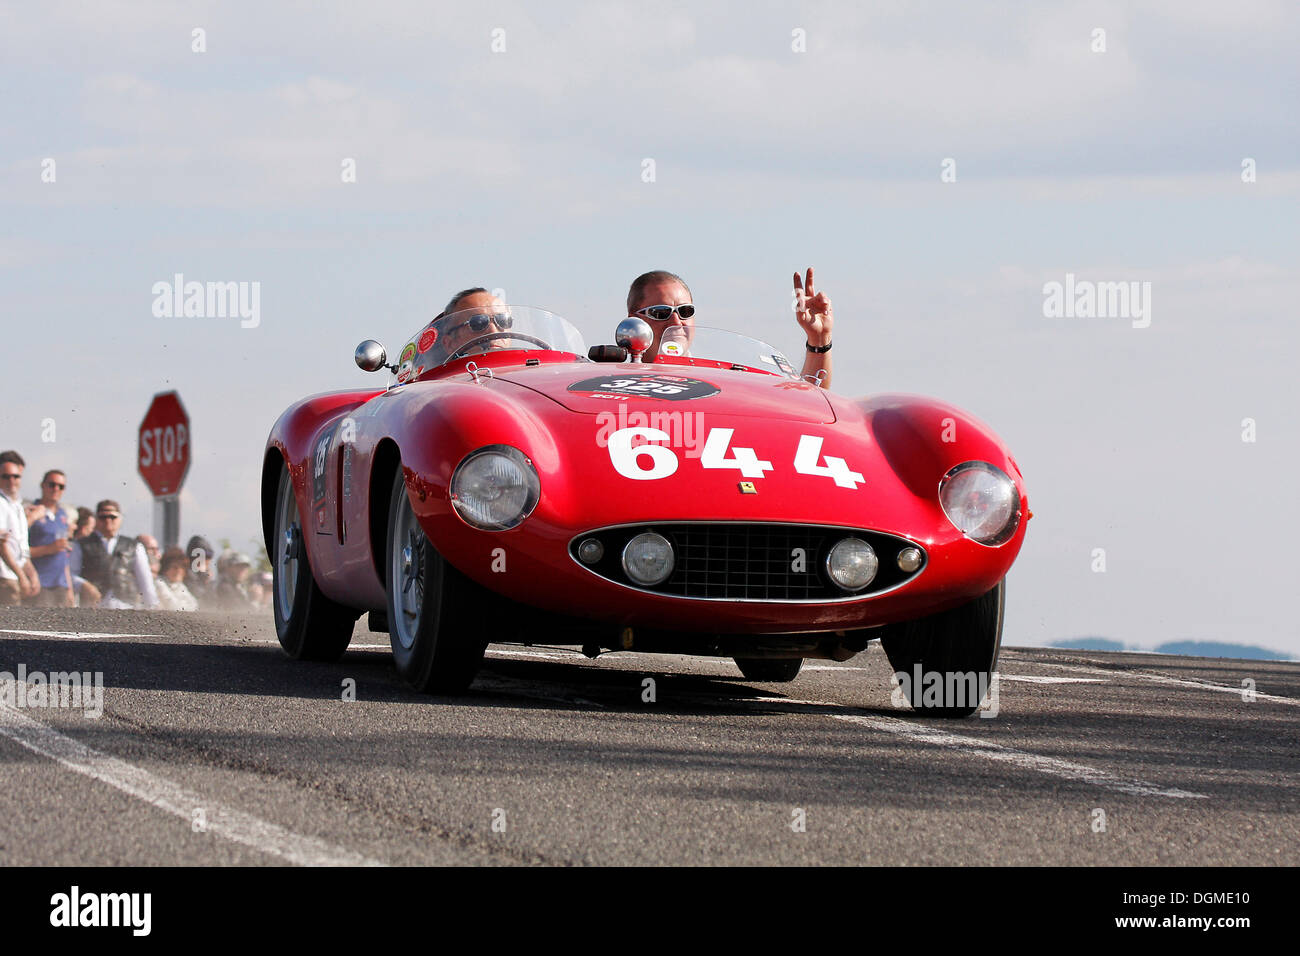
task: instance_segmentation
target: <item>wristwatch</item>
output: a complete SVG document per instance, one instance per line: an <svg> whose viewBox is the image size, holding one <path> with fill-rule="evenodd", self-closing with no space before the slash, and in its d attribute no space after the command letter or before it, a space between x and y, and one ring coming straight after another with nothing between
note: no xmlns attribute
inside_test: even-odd
<svg viewBox="0 0 1300 956"><path fill-rule="evenodd" d="M827 345L816 347L806 343L805 347L808 352L818 354L823 354L831 351L832 343L828 342Z"/></svg>

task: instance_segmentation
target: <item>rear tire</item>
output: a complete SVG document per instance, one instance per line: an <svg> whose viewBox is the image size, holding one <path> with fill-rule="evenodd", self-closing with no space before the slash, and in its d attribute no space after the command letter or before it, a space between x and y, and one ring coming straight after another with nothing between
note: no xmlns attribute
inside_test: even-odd
<svg viewBox="0 0 1300 956"><path fill-rule="evenodd" d="M348 648L358 612L331 600L322 593L316 583L306 551L292 480L287 469L282 466L275 500L274 535L272 542L272 603L278 639L283 649L292 659L336 662Z"/></svg>
<svg viewBox="0 0 1300 956"><path fill-rule="evenodd" d="M745 678L751 682L786 683L795 680L802 668L803 658L785 659L734 658L736 664Z"/></svg>
<svg viewBox="0 0 1300 956"><path fill-rule="evenodd" d="M411 507L400 465L391 490L387 540L386 583L390 640L397 671L408 684L421 693L461 694L472 682L482 663L487 640L475 634L476 624L471 619L477 587L447 563L428 540Z"/></svg>
<svg viewBox="0 0 1300 956"><path fill-rule="evenodd" d="M980 701L953 700L925 701L925 680L918 682L915 677L918 664L923 675L933 672L941 674L974 674L977 688L989 687L995 669L1001 642L1005 596L1005 578L989 592L962 606L921 619L891 626L881 642L893 670L907 675L908 680L899 682L914 711L926 716L957 718L968 717L978 709Z"/></svg>

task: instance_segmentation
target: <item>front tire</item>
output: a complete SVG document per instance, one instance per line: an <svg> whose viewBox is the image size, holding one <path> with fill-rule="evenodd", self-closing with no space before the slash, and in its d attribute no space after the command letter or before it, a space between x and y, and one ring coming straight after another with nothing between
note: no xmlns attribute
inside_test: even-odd
<svg viewBox="0 0 1300 956"><path fill-rule="evenodd" d="M947 675L974 675L974 686L979 689L989 687L1000 650L1005 598L1004 578L989 592L962 606L921 619L892 626L881 642L895 673L907 675L900 685L912 708L921 715L948 718L967 718L979 708L980 700L969 701L969 697L983 694L969 692L971 681L949 681ZM940 674L945 689L951 686L961 688L961 699L945 699L945 694L925 693L929 681L916 679L918 665L922 675Z"/></svg>
<svg viewBox="0 0 1300 956"><path fill-rule="evenodd" d="M282 466L276 496L272 562L272 603L278 639L285 652L295 660L336 661L344 654L350 642L357 612L333 601L322 593L316 583L308 558L292 482L288 469Z"/></svg>
<svg viewBox="0 0 1300 956"><path fill-rule="evenodd" d="M481 666L487 641L476 635L471 616L472 595L479 593L470 581L449 565L429 542L411 506L400 466L391 490L388 527L386 577L390 639L396 667L403 679L419 692L457 694L467 689Z"/></svg>
<svg viewBox="0 0 1300 956"><path fill-rule="evenodd" d="M803 658L783 659L733 658L736 664L745 678L750 681L772 683L787 683L795 680L802 668Z"/></svg>

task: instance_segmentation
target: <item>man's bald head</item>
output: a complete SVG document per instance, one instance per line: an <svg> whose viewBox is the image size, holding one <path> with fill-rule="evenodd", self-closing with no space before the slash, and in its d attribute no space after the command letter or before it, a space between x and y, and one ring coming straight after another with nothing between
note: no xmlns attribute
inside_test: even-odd
<svg viewBox="0 0 1300 956"><path fill-rule="evenodd" d="M448 302L444 310L435 318L439 318L465 308L474 307L464 302L472 296L483 294L491 295L486 288L480 287L474 287L457 292Z"/></svg>
<svg viewBox="0 0 1300 956"><path fill-rule="evenodd" d="M689 286L679 276L665 270L656 270L639 275L631 284L627 298L627 308L629 315L648 305L663 304L659 302L648 302L642 301L650 289L672 284L680 285L685 292L685 301L692 301Z"/></svg>

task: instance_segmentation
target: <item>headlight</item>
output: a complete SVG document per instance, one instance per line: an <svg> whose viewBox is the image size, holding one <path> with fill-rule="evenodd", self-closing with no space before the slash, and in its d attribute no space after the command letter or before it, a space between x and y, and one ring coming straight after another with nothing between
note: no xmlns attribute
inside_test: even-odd
<svg viewBox="0 0 1300 956"><path fill-rule="evenodd" d="M492 445L477 450L464 458L453 473L450 489L453 507L467 523L485 530L506 530L517 526L532 512L540 497L540 481L529 459L519 450L507 445Z"/></svg>
<svg viewBox="0 0 1300 956"><path fill-rule="evenodd" d="M828 574L838 586L847 591L859 591L868 585L874 578L878 569L878 559L871 545L861 539L850 537L840 541L833 546L828 554L826 563Z"/></svg>
<svg viewBox="0 0 1300 956"><path fill-rule="evenodd" d="M1003 543L1013 535L1018 525L1020 506L1019 494L1012 479L997 467L983 461L969 461L953 467L940 482L939 495L944 512L955 527L976 542L991 546Z"/></svg>
<svg viewBox="0 0 1300 956"><path fill-rule="evenodd" d="M651 532L635 535L624 547L622 557L622 565L625 572L632 581L643 586L652 586L661 583L669 577L674 567L673 549L669 541L661 535Z"/></svg>

